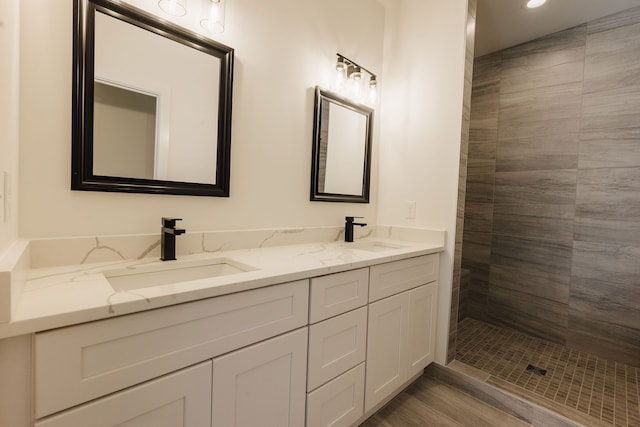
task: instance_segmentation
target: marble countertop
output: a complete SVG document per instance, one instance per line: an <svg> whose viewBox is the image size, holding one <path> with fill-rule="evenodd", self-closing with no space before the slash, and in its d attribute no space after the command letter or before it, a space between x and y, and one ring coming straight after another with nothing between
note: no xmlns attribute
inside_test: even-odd
<svg viewBox="0 0 640 427"><path fill-rule="evenodd" d="M152 309L323 275L442 251L445 247L439 243L424 243L374 238L359 241L354 244L339 242L298 244L294 245L222 251L181 256L178 261L163 262L155 258L99 262L89 264L57 266L28 269L9 322L0 324L0 338L14 336ZM222 276L125 291L115 291L103 273L108 270L172 265L178 266L182 263L217 258L223 258L253 267L255 270ZM357 248L375 242L394 247L384 248L374 251Z"/></svg>

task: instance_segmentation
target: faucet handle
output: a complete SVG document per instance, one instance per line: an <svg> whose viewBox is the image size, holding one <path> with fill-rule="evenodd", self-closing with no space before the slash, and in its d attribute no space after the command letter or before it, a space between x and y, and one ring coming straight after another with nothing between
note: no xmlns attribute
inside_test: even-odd
<svg viewBox="0 0 640 427"><path fill-rule="evenodd" d="M346 222L352 222L356 219L361 219L365 217L357 216L346 216L345 218Z"/></svg>
<svg viewBox="0 0 640 427"><path fill-rule="evenodd" d="M161 220L162 227L173 228L176 226L176 222L178 221L182 221L182 219L180 218L162 217Z"/></svg>

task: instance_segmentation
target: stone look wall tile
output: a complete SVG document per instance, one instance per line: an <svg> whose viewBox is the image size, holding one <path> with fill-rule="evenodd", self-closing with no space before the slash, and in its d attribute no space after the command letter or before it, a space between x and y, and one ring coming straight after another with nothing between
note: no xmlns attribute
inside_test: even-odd
<svg viewBox="0 0 640 427"><path fill-rule="evenodd" d="M493 211L493 232L497 235L523 237L532 239L557 240L569 243L574 237L574 216L575 206L571 204L541 204L524 202L511 204L504 203L495 205Z"/></svg>
<svg viewBox="0 0 640 427"><path fill-rule="evenodd" d="M464 290L466 315L514 328L605 357L638 365L640 354L640 182L640 7L635 8L477 59L474 68L469 150L462 266L469 269L469 283Z"/></svg>

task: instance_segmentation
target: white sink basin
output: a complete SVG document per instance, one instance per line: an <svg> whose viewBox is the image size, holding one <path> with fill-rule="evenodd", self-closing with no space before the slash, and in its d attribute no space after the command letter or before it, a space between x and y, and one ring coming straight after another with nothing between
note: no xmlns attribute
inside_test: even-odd
<svg viewBox="0 0 640 427"><path fill-rule="evenodd" d="M256 270L255 268L227 258L212 259L193 261L168 261L161 264L145 265L106 271L103 273L115 291L125 291L202 279L231 275Z"/></svg>
<svg viewBox="0 0 640 427"><path fill-rule="evenodd" d="M346 246L348 248L367 251L374 252L380 252L398 249L404 248L406 246L392 244L384 242L368 241L362 241L358 242L352 243L347 243Z"/></svg>

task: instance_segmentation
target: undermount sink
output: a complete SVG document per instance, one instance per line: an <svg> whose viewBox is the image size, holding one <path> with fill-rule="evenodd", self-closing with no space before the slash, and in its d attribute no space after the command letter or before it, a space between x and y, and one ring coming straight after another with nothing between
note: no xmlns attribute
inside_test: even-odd
<svg viewBox="0 0 640 427"><path fill-rule="evenodd" d="M255 270L257 269L228 258L211 259L192 261L171 261L160 264L134 266L127 268L105 271L104 275L115 291L126 291L189 281L237 274Z"/></svg>
<svg viewBox="0 0 640 427"><path fill-rule="evenodd" d="M380 252L398 249L404 248L404 246L392 244L384 242L368 241L361 241L357 242L348 244L348 248L373 252Z"/></svg>

